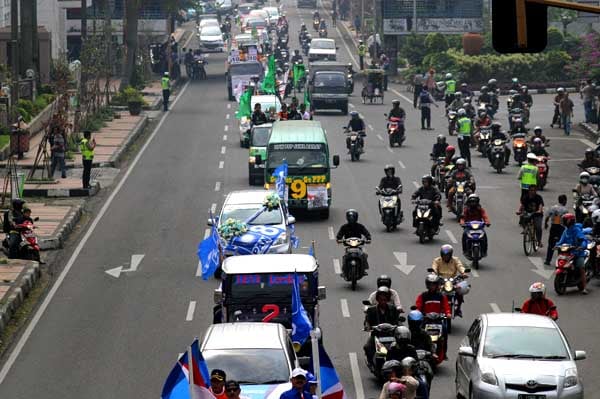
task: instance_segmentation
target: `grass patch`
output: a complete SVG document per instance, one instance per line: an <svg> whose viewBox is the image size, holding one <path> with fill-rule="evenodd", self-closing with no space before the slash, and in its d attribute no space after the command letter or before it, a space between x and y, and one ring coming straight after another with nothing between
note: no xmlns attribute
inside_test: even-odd
<svg viewBox="0 0 600 399"><path fill-rule="evenodd" d="M0 135L0 150L3 150L6 146L10 145L10 135Z"/></svg>

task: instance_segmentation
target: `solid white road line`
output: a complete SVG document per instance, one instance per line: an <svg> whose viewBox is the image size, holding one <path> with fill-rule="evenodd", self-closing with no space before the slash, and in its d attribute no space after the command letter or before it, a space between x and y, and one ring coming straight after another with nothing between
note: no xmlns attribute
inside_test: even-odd
<svg viewBox="0 0 600 399"><path fill-rule="evenodd" d="M350 314L348 304L347 299L340 299L341 310L342 312L343 317L348 318L350 318Z"/></svg>
<svg viewBox="0 0 600 399"><path fill-rule="evenodd" d="M87 231L73 252L67 263L47 295L33 316L30 322L13 349L0 371L0 385L4 381L8 373L17 359L35 328L69 272L75 263L81 252L95 230L100 221L107 211L125 183L142 156L157 134L167 117L189 85L189 80L184 86L172 103L167 112L164 112L159 122L129 166L122 179L116 186L100 210Z"/></svg>
<svg viewBox="0 0 600 399"><path fill-rule="evenodd" d="M391 91L395 93L395 94L399 96L410 104L413 104L413 101L396 90L395 89L391 89Z"/></svg>
<svg viewBox="0 0 600 399"><path fill-rule="evenodd" d="M219 164L219 169L223 169L224 167L224 161L220 161Z"/></svg>
<svg viewBox="0 0 600 399"><path fill-rule="evenodd" d="M208 238L210 236L211 230L210 228L206 228L205 231L204 235L204 239Z"/></svg>
<svg viewBox="0 0 600 399"><path fill-rule="evenodd" d="M494 313L501 313L501 310L499 306L495 303L490 303L490 307L491 307Z"/></svg>
<svg viewBox="0 0 600 399"><path fill-rule="evenodd" d="M190 301L187 312L186 317L186 321L192 321L193 319L196 305L196 301Z"/></svg>
<svg viewBox="0 0 600 399"><path fill-rule="evenodd" d="M226 114L225 119L228 119L226 120L230 119L230 114Z"/></svg>
<svg viewBox="0 0 600 399"><path fill-rule="evenodd" d="M414 181L412 182L414 186L414 187L418 189L420 186L418 182Z"/></svg>
<svg viewBox="0 0 600 399"><path fill-rule="evenodd" d="M349 354L350 363L352 374L355 390L355 399L365 399L365 396L362 381L358 364L357 354L353 352Z"/></svg>
<svg viewBox="0 0 600 399"><path fill-rule="evenodd" d="M228 136L226 134L224 135L223 136L223 141L227 141Z"/></svg>
<svg viewBox="0 0 600 399"><path fill-rule="evenodd" d="M221 148L221 154L225 154L226 152L226 148L227 147L223 146Z"/></svg>
<svg viewBox="0 0 600 399"><path fill-rule="evenodd" d="M382 141L383 141L383 137L379 134L377 134L377 138Z"/></svg>
<svg viewBox="0 0 600 399"><path fill-rule="evenodd" d="M227 125L224 126L224 131L227 132L229 128L229 126Z"/></svg>
<svg viewBox="0 0 600 399"><path fill-rule="evenodd" d="M399 164L401 168L406 169L406 167L404 163L400 160L398 160L398 164Z"/></svg>
<svg viewBox="0 0 600 399"><path fill-rule="evenodd" d="M333 261L333 265L335 274L340 275L341 273L340 259L334 258Z"/></svg>
<svg viewBox="0 0 600 399"><path fill-rule="evenodd" d="M218 191L216 192L220 191L221 187L221 182L217 181L215 184L215 185L214 191Z"/></svg>
<svg viewBox="0 0 600 399"><path fill-rule="evenodd" d="M447 230L446 231L446 235L447 233L448 237L453 244L457 244L458 242L458 241L452 232L453 231Z"/></svg>
<svg viewBox="0 0 600 399"><path fill-rule="evenodd" d="M329 226L328 228L328 232L329 238L330 240L334 240L335 238L335 236L334 231L332 226Z"/></svg>
<svg viewBox="0 0 600 399"><path fill-rule="evenodd" d="M594 148L597 146L597 145L586 139L579 139L580 142L589 147Z"/></svg>
<svg viewBox="0 0 600 399"><path fill-rule="evenodd" d="M214 214L216 211L217 204L216 203L212 203L214 204L211 204L211 208L210 209L212 214Z"/></svg>
<svg viewBox="0 0 600 399"><path fill-rule="evenodd" d="M201 277L202 273L202 265L200 261L198 263L197 269L195 275L197 277Z"/></svg>

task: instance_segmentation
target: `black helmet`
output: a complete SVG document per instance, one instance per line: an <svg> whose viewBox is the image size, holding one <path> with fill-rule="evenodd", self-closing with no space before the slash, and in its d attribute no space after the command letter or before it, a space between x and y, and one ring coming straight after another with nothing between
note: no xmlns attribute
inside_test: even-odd
<svg viewBox="0 0 600 399"><path fill-rule="evenodd" d="M423 185L425 181L428 181L431 186L433 183L433 177L430 175L424 175L421 180L421 181Z"/></svg>
<svg viewBox="0 0 600 399"><path fill-rule="evenodd" d="M402 366L399 360L389 360L384 363L381 370L384 375L389 375L393 371L400 370Z"/></svg>
<svg viewBox="0 0 600 399"><path fill-rule="evenodd" d="M17 198L15 199L13 199L11 203L12 205L12 209L14 210L21 211L25 203L25 201L21 199Z"/></svg>
<svg viewBox="0 0 600 399"><path fill-rule="evenodd" d="M387 165L386 165L384 169L384 172L387 176L387 172L390 171L391 171L391 175L394 176L395 174L395 167L393 165L389 164Z"/></svg>
<svg viewBox="0 0 600 399"><path fill-rule="evenodd" d="M296 55L299 54L300 50L299 52L299 49L295 49L294 52Z"/></svg>
<svg viewBox="0 0 600 399"><path fill-rule="evenodd" d="M492 130L494 130L499 131L501 129L502 125L501 123L496 121L495 123L494 121L491 125Z"/></svg>
<svg viewBox="0 0 600 399"><path fill-rule="evenodd" d="M346 219L348 223L356 223L358 219L358 212L354 209L348 209L346 212Z"/></svg>
<svg viewBox="0 0 600 399"><path fill-rule="evenodd" d="M484 86L481 87L480 91L484 93L488 91L488 87L484 85Z"/></svg>
<svg viewBox="0 0 600 399"><path fill-rule="evenodd" d="M404 326L397 326L394 332L394 336L396 340L396 342L400 344L401 343L409 344L411 340L411 333L408 327Z"/></svg>
<svg viewBox="0 0 600 399"><path fill-rule="evenodd" d="M440 283L440 279L438 275L434 273L431 273L426 276L425 284L428 289L430 285L439 285Z"/></svg>
<svg viewBox="0 0 600 399"><path fill-rule="evenodd" d="M378 288L383 287L391 288L391 284L392 282L391 277L390 277L387 275L380 275L377 279L377 286Z"/></svg>
<svg viewBox="0 0 600 399"><path fill-rule="evenodd" d="M441 134L437 136L437 143L440 144L446 143L446 137L443 135Z"/></svg>
<svg viewBox="0 0 600 399"><path fill-rule="evenodd" d="M595 154L594 155L594 150L591 148L587 148L585 151L585 157L588 158L588 156L594 156Z"/></svg>
<svg viewBox="0 0 600 399"><path fill-rule="evenodd" d="M440 255L441 257L448 256L448 254L451 258L453 255L453 247L447 243L440 248Z"/></svg>

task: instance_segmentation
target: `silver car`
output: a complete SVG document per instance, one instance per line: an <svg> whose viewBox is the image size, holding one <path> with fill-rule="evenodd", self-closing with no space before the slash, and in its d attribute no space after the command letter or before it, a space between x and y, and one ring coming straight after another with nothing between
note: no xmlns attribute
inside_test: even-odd
<svg viewBox="0 0 600 399"><path fill-rule="evenodd" d="M574 361L586 358L585 351L572 351L565 336L558 326L551 318L537 315L517 313L493 313L480 315L473 323L461 343L456 364L456 385L457 397L483 399L581 399L585 396L582 384Z"/></svg>

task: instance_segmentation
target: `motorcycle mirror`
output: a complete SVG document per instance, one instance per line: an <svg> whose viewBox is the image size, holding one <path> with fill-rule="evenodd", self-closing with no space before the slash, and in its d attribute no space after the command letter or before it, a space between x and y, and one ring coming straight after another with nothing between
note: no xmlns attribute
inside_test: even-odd
<svg viewBox="0 0 600 399"><path fill-rule="evenodd" d="M515 307L514 310L516 312L522 312L522 309L518 307Z"/></svg>
<svg viewBox="0 0 600 399"><path fill-rule="evenodd" d="M371 302L370 301L366 299L367 300L363 300L362 303L363 305L367 306L371 306Z"/></svg>
<svg viewBox="0 0 600 399"><path fill-rule="evenodd" d="M432 273L434 273L435 272L433 268L429 268L428 267L427 272Z"/></svg>
<svg viewBox="0 0 600 399"><path fill-rule="evenodd" d="M36 217L33 219L35 222L39 221L39 217Z"/></svg>
<svg viewBox="0 0 600 399"><path fill-rule="evenodd" d="M412 305L410 308L412 312L412 310L417 310L418 309L416 305Z"/></svg>
<svg viewBox="0 0 600 399"><path fill-rule="evenodd" d="M471 269L469 268L465 268L465 273L470 273L471 271Z"/></svg>
<svg viewBox="0 0 600 399"><path fill-rule="evenodd" d="M386 113L383 114L385 115L383 116L388 117L388 114Z"/></svg>
<svg viewBox="0 0 600 399"><path fill-rule="evenodd" d="M338 167L340 163L340 159L339 155L334 155L333 158L333 165L336 167Z"/></svg>
<svg viewBox="0 0 600 399"><path fill-rule="evenodd" d="M215 222L214 218L209 218L207 221L207 225L209 226L213 226L215 223Z"/></svg>

